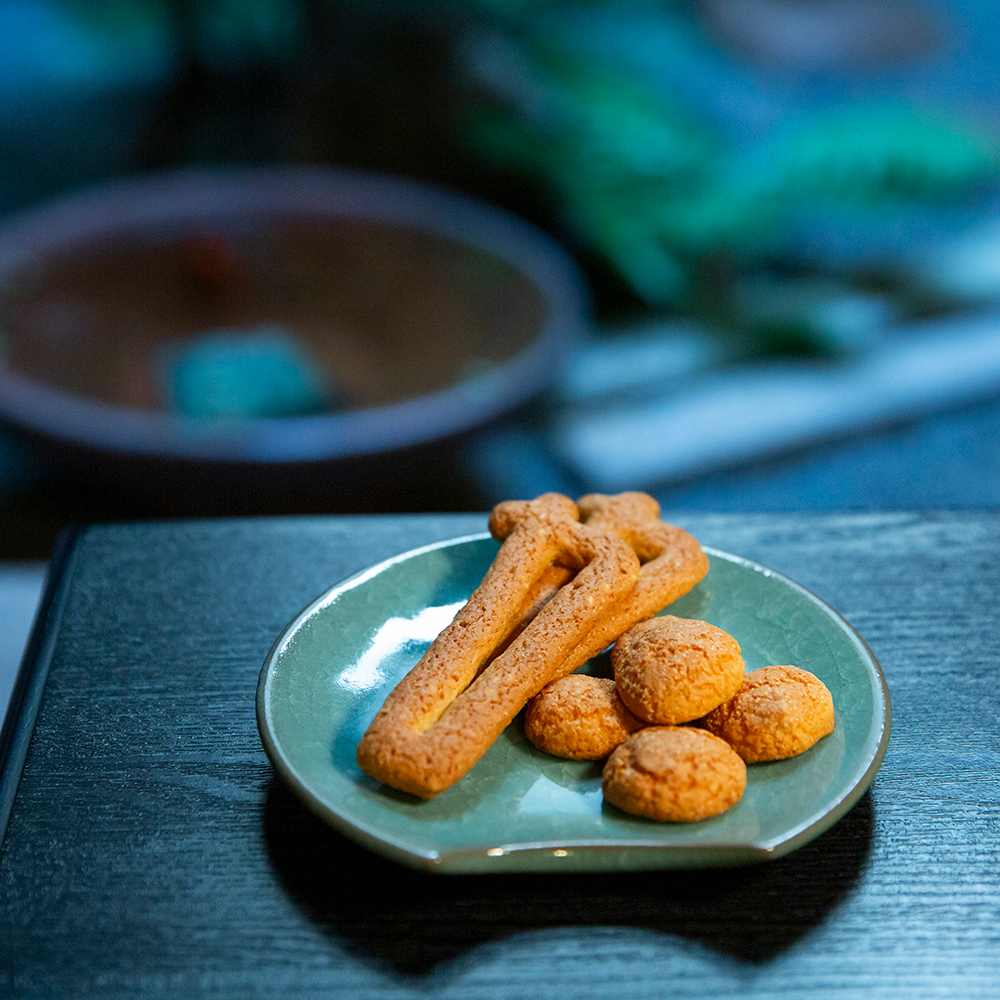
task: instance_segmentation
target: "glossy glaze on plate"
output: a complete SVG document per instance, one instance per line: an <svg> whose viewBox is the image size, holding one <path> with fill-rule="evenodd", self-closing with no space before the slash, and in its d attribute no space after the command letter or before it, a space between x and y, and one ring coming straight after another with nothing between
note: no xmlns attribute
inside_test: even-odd
<svg viewBox="0 0 1000 1000"><path fill-rule="evenodd" d="M415 867L444 872L601 871L739 865L781 856L814 838L847 812L871 782L885 754L891 713L882 671L864 641L833 609L789 579L738 557L710 549L710 574L692 591L668 607L671 614L706 620L731 633L740 642L748 670L771 664L793 663L818 675L832 691L836 714L835 731L797 759L748 766L748 786L741 802L716 818L692 824L663 824L628 815L602 802L599 764L559 760L537 751L524 737L519 716L468 775L440 796L427 802L385 787L364 775L355 764L356 743L386 695L474 590L498 549L486 533L405 552L334 587L303 611L277 640L264 665L257 693L257 719L264 747L279 773L310 808L347 836L384 855ZM603 657L584 668L597 673L610 671Z"/></svg>

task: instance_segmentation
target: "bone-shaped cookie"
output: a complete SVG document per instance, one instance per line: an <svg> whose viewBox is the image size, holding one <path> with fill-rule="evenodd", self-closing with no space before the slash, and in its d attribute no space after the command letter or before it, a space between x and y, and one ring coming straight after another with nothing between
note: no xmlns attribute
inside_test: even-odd
<svg viewBox="0 0 1000 1000"><path fill-rule="evenodd" d="M633 548L617 533L580 523L577 505L560 494L546 494L534 500L501 503L491 513L490 530L503 545L473 596L388 697L359 743L356 760L365 773L395 788L424 797L436 795L454 783L471 768L532 696L561 673L576 647L592 633L596 625L630 594L639 578L640 562ZM493 653L515 631L533 599L539 581L553 564L576 571L499 655Z"/></svg>

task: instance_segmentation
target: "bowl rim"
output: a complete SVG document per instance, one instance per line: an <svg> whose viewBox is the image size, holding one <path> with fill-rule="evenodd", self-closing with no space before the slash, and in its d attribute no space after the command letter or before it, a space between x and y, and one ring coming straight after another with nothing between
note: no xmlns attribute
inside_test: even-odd
<svg viewBox="0 0 1000 1000"><path fill-rule="evenodd" d="M523 219L478 199L422 181L344 168L304 166L192 167L116 180L72 192L20 212L0 222L0 279L38 256L135 227L230 219L236 214L306 212L320 218L359 218L410 227L462 243L498 258L521 271L539 289L548 315L533 341L496 367L443 389L386 405L300 417L212 420L111 404L74 395L4 367L0 359L0 419L11 426L69 444L136 456L249 462L302 462L374 455L428 443L480 426L528 401L542 390L590 320L590 297L581 273L566 251L551 237Z"/></svg>

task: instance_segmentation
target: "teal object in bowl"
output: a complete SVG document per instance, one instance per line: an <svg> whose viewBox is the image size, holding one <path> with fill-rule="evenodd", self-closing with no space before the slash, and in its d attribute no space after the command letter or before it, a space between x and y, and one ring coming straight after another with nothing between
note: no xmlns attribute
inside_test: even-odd
<svg viewBox="0 0 1000 1000"><path fill-rule="evenodd" d="M748 766L748 785L741 802L720 816L692 824L659 823L626 814L602 801L600 764L561 760L537 751L525 738L519 716L469 773L439 797L424 801L383 786L362 773L355 762L355 746L384 699L477 586L499 548L485 533L417 549L379 564L330 589L291 622L267 656L258 684L256 710L262 742L276 769L307 806L345 835L385 856L416 868L442 872L585 872L740 865L780 857L819 835L845 814L869 786L885 755L890 729L890 702L881 668L862 639L837 612L793 581L737 556L707 548L711 569L700 585L667 608L672 615L706 620L731 633L740 642L748 670L772 664L794 664L815 673L832 691L836 716L835 732L795 759ZM604 655L582 669L600 673L609 669Z"/></svg>
<svg viewBox="0 0 1000 1000"><path fill-rule="evenodd" d="M164 349L162 365L167 397L174 411L191 417L241 419L290 417L321 413L332 404L333 395L327 388L322 372L294 336L279 328L260 327L252 330L214 330Z"/></svg>

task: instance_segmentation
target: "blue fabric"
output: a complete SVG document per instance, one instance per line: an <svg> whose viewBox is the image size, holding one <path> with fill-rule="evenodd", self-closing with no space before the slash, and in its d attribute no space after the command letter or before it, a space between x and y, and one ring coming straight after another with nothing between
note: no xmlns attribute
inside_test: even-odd
<svg viewBox="0 0 1000 1000"><path fill-rule="evenodd" d="M772 512L811 510L859 510L864 511L945 508L984 508L1000 506L1000 397L980 403L830 441L692 478L658 484L649 490L667 511ZM465 452L465 466L487 505L512 496L533 496L550 489L578 497L589 488L554 461L544 446L544 438L532 425L511 423L480 436Z"/></svg>

